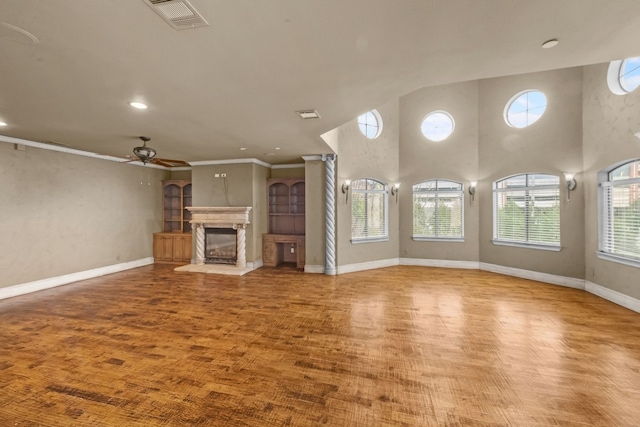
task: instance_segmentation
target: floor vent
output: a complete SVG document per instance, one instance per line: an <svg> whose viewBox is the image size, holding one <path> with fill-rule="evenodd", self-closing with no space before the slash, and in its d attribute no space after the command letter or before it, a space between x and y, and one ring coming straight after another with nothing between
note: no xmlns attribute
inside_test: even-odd
<svg viewBox="0 0 640 427"><path fill-rule="evenodd" d="M191 29L209 25L207 21L199 14L187 0L143 0L148 5L175 29L180 30Z"/></svg>

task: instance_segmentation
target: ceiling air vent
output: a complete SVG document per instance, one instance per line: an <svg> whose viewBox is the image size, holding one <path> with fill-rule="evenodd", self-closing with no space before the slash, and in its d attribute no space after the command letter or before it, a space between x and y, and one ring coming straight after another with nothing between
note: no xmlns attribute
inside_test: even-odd
<svg viewBox="0 0 640 427"><path fill-rule="evenodd" d="M209 25L207 21L199 14L187 0L144 0L147 4L176 30L191 29Z"/></svg>

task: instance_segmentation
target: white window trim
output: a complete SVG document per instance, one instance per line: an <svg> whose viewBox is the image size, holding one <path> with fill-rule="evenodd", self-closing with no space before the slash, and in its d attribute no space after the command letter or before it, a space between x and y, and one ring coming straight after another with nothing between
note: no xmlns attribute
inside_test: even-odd
<svg viewBox="0 0 640 427"><path fill-rule="evenodd" d="M461 237L444 236L442 237L434 236L425 236L412 234L412 239L415 241L431 241L454 242L464 242L465 236L465 230L464 226L465 220L465 189L464 184L450 179L438 178L433 179L428 179L417 183L412 186L412 206L413 204L413 198L416 192L413 188L414 186L425 182L436 181L446 181L461 185L461 193L462 197L461 204ZM427 193L430 191L420 191L423 193ZM414 226L412 222L412 231ZM436 193L439 191L434 191L432 192ZM412 209L412 216L414 214Z"/></svg>
<svg viewBox="0 0 640 427"><path fill-rule="evenodd" d="M608 217L605 213L605 198L604 189L616 185L624 185L640 183L640 178L631 178L622 180L610 181L609 174L620 167L628 163L640 161L640 159L628 159L621 162L616 163L599 172L597 176L598 182L597 204L598 212L598 250L595 255L600 259L633 267L640 268L640 258L636 258L608 252L604 252L604 228L609 225L604 223Z"/></svg>
<svg viewBox="0 0 640 427"><path fill-rule="evenodd" d="M384 195L383 201L384 205L384 212L385 232L385 236L359 237L353 237L352 235L350 242L353 244L382 242L389 241L389 223L388 218L389 212L388 193L389 193L387 184L374 178L360 178L357 180L368 180L377 182L384 185L384 190L373 190L371 191L351 189L352 195L354 192L361 193L369 192L376 193L383 193ZM351 226L353 223L353 207L351 204Z"/></svg>
<svg viewBox="0 0 640 427"><path fill-rule="evenodd" d="M495 198L497 193L514 191L519 189L526 191L530 189L541 190L557 189L560 194L560 183L556 186L528 186L528 177L527 180L527 186L515 189L497 189L496 186L497 183L516 176L527 175L544 175L557 176L552 174L529 172L531 173L514 174L494 181L493 186L492 202L493 218L493 239L490 241L495 245L508 246L551 251L560 251L562 248L560 240L557 245L543 244L498 239L496 236L497 228L497 219L496 202ZM560 239L562 239L562 234L560 229Z"/></svg>
<svg viewBox="0 0 640 427"><path fill-rule="evenodd" d="M562 248L560 245L556 246L550 245L529 243L510 241L504 240L492 239L491 241L494 245L515 247L533 249L537 249L542 250L559 252Z"/></svg>

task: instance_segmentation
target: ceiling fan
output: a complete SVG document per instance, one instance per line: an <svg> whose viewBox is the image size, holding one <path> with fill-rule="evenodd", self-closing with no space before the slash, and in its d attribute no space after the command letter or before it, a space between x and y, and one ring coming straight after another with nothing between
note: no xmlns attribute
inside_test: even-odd
<svg viewBox="0 0 640 427"><path fill-rule="evenodd" d="M143 141L143 145L141 146L134 147L133 152L136 157L140 161L144 164L151 163L156 164L167 167L186 166L190 166L187 162L180 160L176 160L160 158L155 157L156 155L156 150L151 147L147 147L146 144L151 138L144 136L140 136L139 139ZM129 161L135 161L134 159Z"/></svg>

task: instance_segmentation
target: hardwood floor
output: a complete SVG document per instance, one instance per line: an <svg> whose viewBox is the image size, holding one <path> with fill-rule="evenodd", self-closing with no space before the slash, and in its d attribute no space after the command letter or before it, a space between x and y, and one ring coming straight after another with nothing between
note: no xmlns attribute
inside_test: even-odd
<svg viewBox="0 0 640 427"><path fill-rule="evenodd" d="M260 269L241 277L172 272L171 266L153 265L19 297L0 301L0 426L522 426L639 426L640 420L640 315L582 291L479 271L414 267L394 267L336 276L305 274L290 268Z"/></svg>

